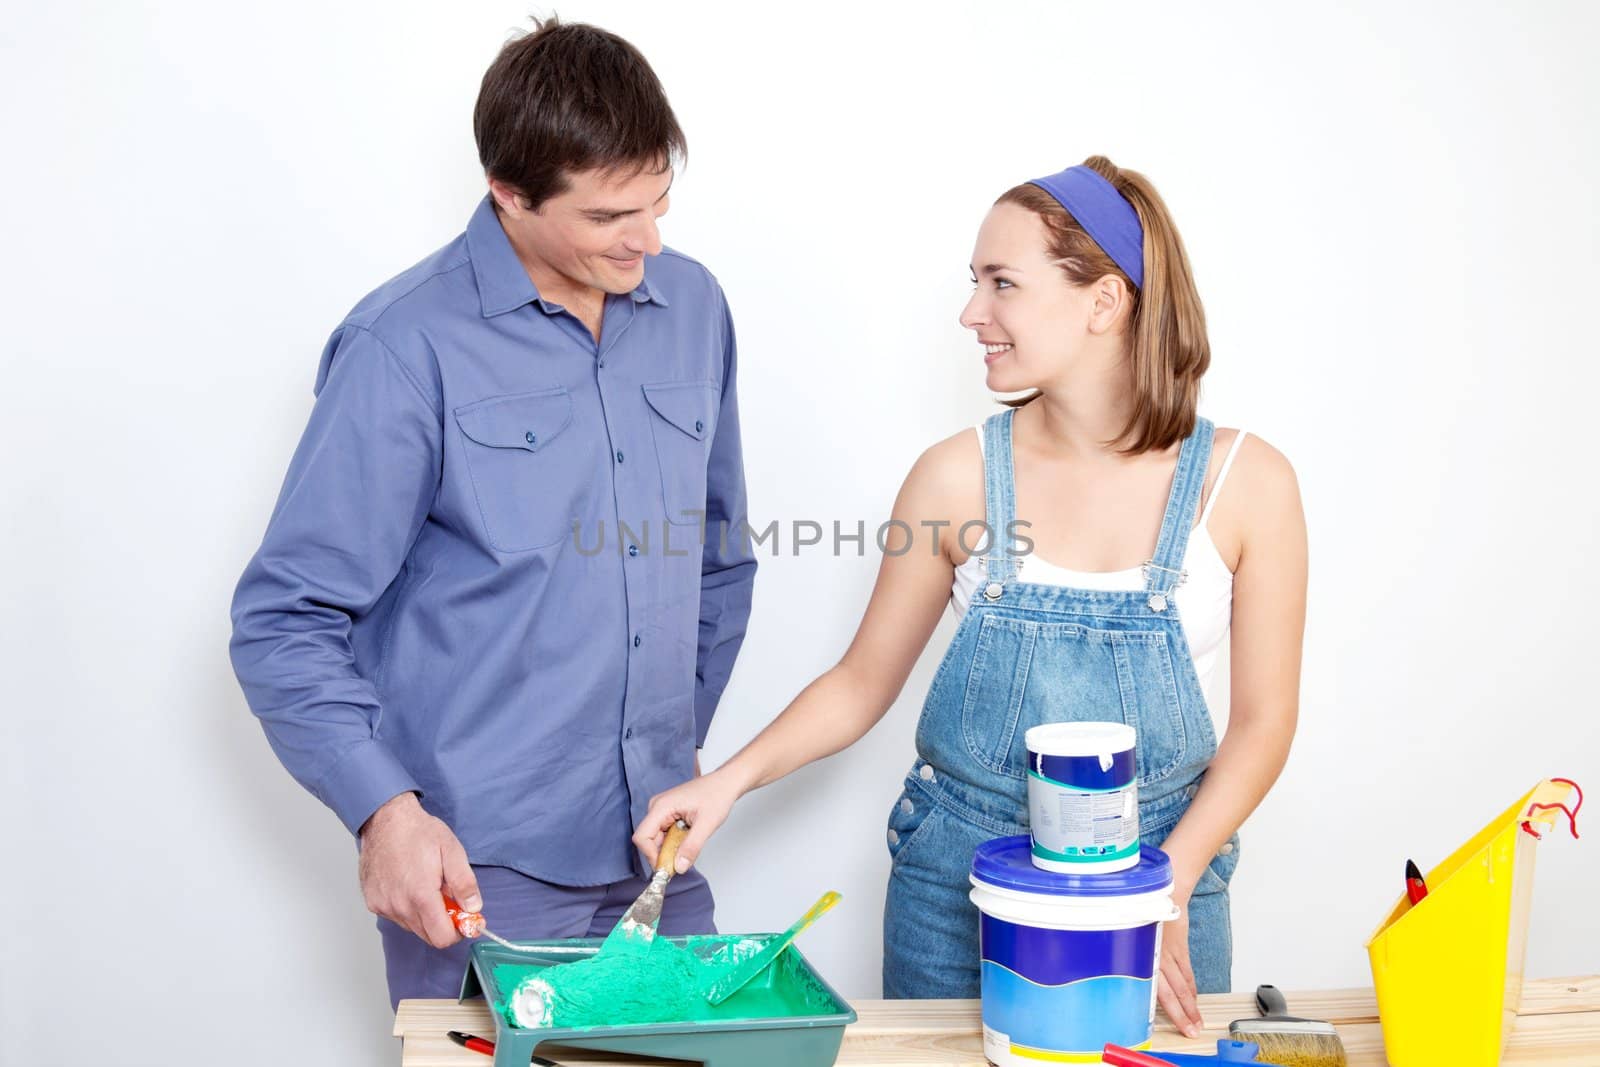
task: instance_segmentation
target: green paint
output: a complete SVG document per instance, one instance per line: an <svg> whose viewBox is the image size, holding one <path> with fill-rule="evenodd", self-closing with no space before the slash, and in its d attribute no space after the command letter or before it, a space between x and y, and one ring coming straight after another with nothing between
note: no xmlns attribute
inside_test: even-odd
<svg viewBox="0 0 1600 1067"><path fill-rule="evenodd" d="M557 965L500 963L493 965L494 983L503 998L494 1007L515 1027L527 1027L530 1020L519 1019L514 1005L541 1004L544 1017L538 1028L575 1028L805 1016L832 1013L837 1006L817 982L785 952L768 970L723 1003L714 1007L705 1000L706 990L725 973L760 950L766 939L718 936L690 937L680 944L661 937L646 945L629 943L583 959Z"/></svg>

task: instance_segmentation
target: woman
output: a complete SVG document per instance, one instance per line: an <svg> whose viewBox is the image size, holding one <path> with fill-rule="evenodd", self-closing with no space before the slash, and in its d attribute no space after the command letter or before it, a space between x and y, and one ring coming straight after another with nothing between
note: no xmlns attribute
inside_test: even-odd
<svg viewBox="0 0 1600 1067"><path fill-rule="evenodd" d="M656 796L634 839L651 858L675 818L692 824L677 863L686 869L741 795L859 740L893 703L948 602L961 622L930 688L916 734L918 755L888 822L891 871L883 928L885 997L975 997L979 983L976 911L967 899L970 859L981 841L1027 830L1025 730L1038 723L1076 719L1125 721L1137 730L1141 838L1170 854L1181 913L1164 931L1158 998L1180 1029L1194 1035L1202 1024L1194 995L1230 987L1231 941L1227 886L1238 859L1237 829L1275 781L1286 759L1296 722L1307 563L1304 521L1293 471L1283 456L1259 439L1196 417L1199 384L1210 360L1203 315L1181 241L1161 199L1145 178L1094 156L1081 166L1011 189L996 202L980 228L972 266L975 290L960 319L984 348L987 388L1000 394L1032 390L983 423L932 446L919 458L898 495L880 574L859 630L840 663L808 686L758 737L716 771ZM1203 691L1230 628L1231 706L1221 745Z"/></svg>

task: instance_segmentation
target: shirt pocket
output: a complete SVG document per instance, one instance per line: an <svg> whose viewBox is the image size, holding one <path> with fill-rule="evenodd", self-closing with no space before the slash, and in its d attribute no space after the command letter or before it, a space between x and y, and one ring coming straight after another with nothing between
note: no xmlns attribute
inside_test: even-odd
<svg viewBox="0 0 1600 1067"><path fill-rule="evenodd" d="M962 730L969 752L981 765L998 774L1025 780L1027 773L1026 730L1052 722L1101 721L1126 723L1137 731L1137 780L1142 786L1167 778L1183 761L1187 751L1187 733L1183 722L1167 634L1159 631L1100 630L1073 623L1041 622L989 614L983 618L968 675L962 710Z"/></svg>
<svg viewBox="0 0 1600 1067"><path fill-rule="evenodd" d="M572 399L567 389L559 387L533 392L488 398L454 409L455 420L463 435L466 465L490 546L501 552L515 552L547 547L569 536L589 478L579 458L576 436L566 432L572 420Z"/></svg>
<svg viewBox="0 0 1600 1067"><path fill-rule="evenodd" d="M697 526L702 523L706 502L709 443L714 432L719 390L715 382L708 381L646 383L642 387L646 399L655 416L650 420L660 471L666 516L669 524Z"/></svg>

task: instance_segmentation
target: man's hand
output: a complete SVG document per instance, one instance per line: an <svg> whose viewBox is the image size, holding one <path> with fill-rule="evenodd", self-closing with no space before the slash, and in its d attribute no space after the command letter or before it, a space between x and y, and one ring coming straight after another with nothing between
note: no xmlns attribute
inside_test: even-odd
<svg viewBox="0 0 1600 1067"><path fill-rule="evenodd" d="M477 884L464 850L448 825L423 810L415 794L408 791L389 800L369 818L360 831L359 877L365 903L370 912L389 919L438 949L448 948L461 938L445 911L441 890L446 890L468 911L481 911L482 903Z"/></svg>

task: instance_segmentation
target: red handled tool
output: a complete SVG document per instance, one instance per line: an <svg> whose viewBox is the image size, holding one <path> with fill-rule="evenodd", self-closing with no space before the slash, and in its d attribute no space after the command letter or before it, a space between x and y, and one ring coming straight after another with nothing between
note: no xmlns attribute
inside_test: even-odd
<svg viewBox="0 0 1600 1067"><path fill-rule="evenodd" d="M1276 1067L1258 1059L1259 1046L1252 1042L1225 1039L1218 1039L1216 1055L1203 1055L1188 1053L1164 1052L1147 1053L1107 1043L1102 1051L1102 1062L1117 1067L1223 1067L1232 1064L1247 1064L1256 1067Z"/></svg>
<svg viewBox="0 0 1600 1067"><path fill-rule="evenodd" d="M1171 1067L1170 1061L1127 1048L1107 1043L1102 1054L1102 1061L1115 1067Z"/></svg>
<svg viewBox="0 0 1600 1067"><path fill-rule="evenodd" d="M495 1052L495 1044L491 1041L471 1035L456 1031L450 1031L447 1035L451 1041L462 1047L489 1056L493 1056ZM562 1067L558 1062L536 1055L532 1055L531 1064L535 1067Z"/></svg>
<svg viewBox="0 0 1600 1067"><path fill-rule="evenodd" d="M1413 861L1408 859L1406 863L1405 874L1406 890L1409 901L1413 905L1417 904L1428 895L1428 890L1420 870Z"/></svg>

